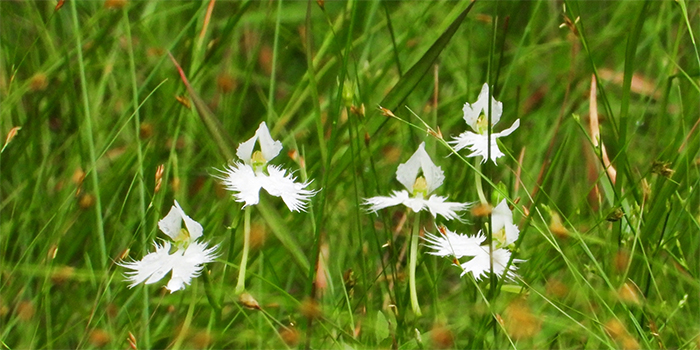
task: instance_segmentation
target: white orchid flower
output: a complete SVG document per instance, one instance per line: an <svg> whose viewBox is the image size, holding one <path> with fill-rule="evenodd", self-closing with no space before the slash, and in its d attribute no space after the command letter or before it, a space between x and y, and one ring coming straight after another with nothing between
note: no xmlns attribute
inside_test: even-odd
<svg viewBox="0 0 700 350"><path fill-rule="evenodd" d="M430 194L444 182L444 174L440 167L435 165L425 150L425 143L421 143L416 152L409 158L407 162L399 165L396 174L398 180L407 190L396 191L390 196L377 196L363 200L365 205L369 206L368 210L374 212L392 206L403 204L415 212L427 209L434 217L440 215L449 220L459 218L457 212L465 209L470 205L466 203L446 202L446 197ZM418 175L422 170L422 176Z"/></svg>
<svg viewBox="0 0 700 350"><path fill-rule="evenodd" d="M117 265L133 270L126 273L127 280L131 282L130 289L141 283L150 284L160 281L166 274L172 271L171 278L166 287L171 293L183 289L191 283L192 278L199 276L203 268L203 264L211 262L217 257L216 246L209 248L207 243L196 242L198 238L202 236L203 230L202 226L185 214L176 200L170 211L158 224L160 229L174 241L174 248L171 242L166 241L161 244L154 242L155 252L149 253L141 261L121 262ZM181 228L183 220L186 228Z"/></svg>
<svg viewBox="0 0 700 350"><path fill-rule="evenodd" d="M281 167L267 163L278 155L282 148L281 142L272 139L265 122L262 122L252 138L240 144L237 150L237 156L243 162L235 162L229 165L221 172L225 173L220 178L227 190L232 191L237 202L243 202L245 207L249 205L255 205L259 203L259 193L261 188L265 189L269 194L281 198L291 211L305 211L308 200L317 192L305 189L311 182L298 183L293 175ZM254 150L256 143L259 144L260 150Z"/></svg>
<svg viewBox="0 0 700 350"><path fill-rule="evenodd" d="M509 135L519 127L520 123L519 119L514 122L509 128L500 132L492 132L490 141L488 135L488 108L489 88L486 82L483 86L476 102L472 104L466 103L463 108L464 119L474 132L466 131L454 138L449 143L458 151L467 147L472 152L468 157L482 156L482 163L486 162L488 155L489 141L491 146L491 160L496 164L496 159L505 155L498 149L497 139ZM492 127L499 121L503 111L502 102L497 101L491 96L491 123Z"/></svg>
<svg viewBox="0 0 700 350"><path fill-rule="evenodd" d="M438 226L439 235L434 235L430 233L425 234L426 247L433 250L426 253L438 256L452 258L455 265L462 269L461 277L470 272L478 282L491 271L491 258L493 262L493 273L497 276L503 276L505 271L505 278L512 281L518 276L515 272L518 268L513 264L525 261L520 259L514 259L507 273L505 269L511 258L511 248L513 243L517 241L519 234L519 228L513 224L512 213L508 206L507 202L504 198L492 212L492 224L493 228L492 241L492 253L490 254L488 245L486 241L487 237L480 231L474 236L456 233L443 226ZM467 256L471 259L463 263L457 260Z"/></svg>

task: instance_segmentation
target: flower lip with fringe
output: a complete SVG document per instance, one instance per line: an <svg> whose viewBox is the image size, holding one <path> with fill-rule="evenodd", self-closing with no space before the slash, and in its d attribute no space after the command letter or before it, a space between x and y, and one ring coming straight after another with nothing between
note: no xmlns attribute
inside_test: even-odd
<svg viewBox="0 0 700 350"><path fill-rule="evenodd" d="M466 131L448 142L458 151L468 147L472 153L467 157L471 157L482 156L482 163L486 162L488 155L489 141L491 146L491 159L495 165L496 160L504 155L498 147L496 140L501 137L508 136L519 127L520 123L519 119L514 122L509 128L498 133L492 132L490 141L488 135L488 108L489 88L486 82L483 86L476 102L472 104L466 103L463 108L463 118L466 122L475 132ZM503 111L502 102L497 101L491 96L491 124L492 128L499 121Z"/></svg>
<svg viewBox="0 0 700 350"><path fill-rule="evenodd" d="M446 197L430 194L444 182L444 174L440 167L435 165L425 150L425 143L423 142L412 156L404 163L399 165L396 174L397 179L407 190L396 191L390 196L378 196L365 199L363 204L369 207L369 211L374 212L392 206L402 204L417 212L424 209L429 211L433 217L440 215L449 220L456 219L460 216L456 212L464 210L468 207L469 203L446 202ZM418 176L421 170L423 175Z"/></svg>
<svg viewBox="0 0 700 350"><path fill-rule="evenodd" d="M173 240L174 244L166 240L161 244L154 242L155 252L149 253L141 261L119 262L118 265L132 270L126 273L127 281L131 282L130 289L141 283L150 284L160 281L166 274L172 271L171 278L166 287L171 293L183 289L196 277L202 272L204 264L211 262L218 256L216 252L218 245L208 249L208 244L196 241L203 234L203 229L200 224L186 215L176 200L168 213L158 224L159 228L169 237ZM183 220L186 228L181 228Z"/></svg>
<svg viewBox="0 0 700 350"><path fill-rule="evenodd" d="M504 198L494 209L492 213L492 224L493 228L492 241L492 250L490 254L486 236L480 231L474 236L452 232L444 226L438 226L438 231L442 234L436 235L426 232L424 239L426 247L433 250L426 253L433 255L454 259L454 264L462 269L461 277L470 272L478 282L491 271L490 257L492 254L493 266L493 272L498 276L503 276L505 271L505 279L514 280L518 275L514 272L518 269L514 264L526 261L519 259L513 259L513 263L506 273L506 267L511 258L512 252L509 250L519 237L519 229L513 222L512 213L506 200ZM458 260L464 257L471 257L471 259L463 263Z"/></svg>
<svg viewBox="0 0 700 350"><path fill-rule="evenodd" d="M244 207L259 204L259 193L261 188L266 190L272 196L280 197L291 211L305 211L308 202L318 191L305 189L312 182L298 183L292 173L287 174L287 170L279 166L268 164L270 160L276 157L282 149L282 145L280 141L273 140L266 123L262 121L252 138L240 144L236 153L240 161L231 163L222 171L223 175L218 177L223 183L226 189L233 192L237 202L244 202ZM256 143L260 145L260 150L254 150Z"/></svg>

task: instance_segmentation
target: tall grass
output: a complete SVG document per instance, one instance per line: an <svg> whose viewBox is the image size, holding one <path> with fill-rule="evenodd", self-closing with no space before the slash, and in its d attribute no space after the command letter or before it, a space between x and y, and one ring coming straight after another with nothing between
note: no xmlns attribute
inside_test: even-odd
<svg viewBox="0 0 700 350"><path fill-rule="evenodd" d="M386 1L188 1L67 1L59 9L55 1L0 2L0 132L22 127L0 153L0 348L18 348L700 348L700 171L700 103L699 7L697 2ZM394 172L424 140L434 162L445 170L446 182L437 192L457 202L478 202L477 181L493 206L506 197L521 233L514 258L523 259L512 282L493 276L478 282L445 259L419 253L415 275L422 317L411 312L407 268L413 216L402 206L370 214L361 206L363 199L400 189ZM244 212L215 177L263 120L286 148L275 160L320 191L304 213L291 213L278 198L261 193L261 203L251 208L251 247L245 288L261 307L252 310L234 294L243 242ZM129 289L118 261L142 258L163 235L156 226L176 199L204 228L204 240L219 245L219 258L184 290L169 294L160 283ZM452 151L446 141L467 129L461 110L464 102L474 102L484 81L505 108L498 132L520 118L521 128L500 142L506 155L495 165ZM463 223L421 216L420 229L436 234L434 220L460 233L472 234L489 227L489 217L466 212ZM190 86L186 87L168 52L179 65ZM156 174L159 164L164 168L158 191Z"/></svg>

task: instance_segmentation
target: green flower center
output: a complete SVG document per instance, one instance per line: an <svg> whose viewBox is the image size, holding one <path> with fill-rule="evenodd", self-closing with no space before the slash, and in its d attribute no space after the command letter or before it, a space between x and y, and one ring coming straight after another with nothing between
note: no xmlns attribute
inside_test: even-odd
<svg viewBox="0 0 700 350"><path fill-rule="evenodd" d="M251 157L251 165L255 173L262 173L265 169L267 162L263 155L261 151L258 150L253 153Z"/></svg>
<svg viewBox="0 0 700 350"><path fill-rule="evenodd" d="M497 243L496 247L499 248L505 245L507 239L506 234L505 227L495 232L494 231L492 237L493 241L497 242Z"/></svg>
<svg viewBox="0 0 700 350"><path fill-rule="evenodd" d="M191 237L188 230L185 228L181 228L179 233L178 234L173 240L175 244L174 245L171 249L170 254L171 254L180 249L181 248L186 249L189 245L191 241Z"/></svg>
<svg viewBox="0 0 700 350"><path fill-rule="evenodd" d="M477 119L476 124L476 129L475 131L479 134L486 134L488 131L488 118L485 114L481 114Z"/></svg>
<svg viewBox="0 0 700 350"><path fill-rule="evenodd" d="M426 180L423 176L419 176L415 181L413 187L413 196L416 197L424 198L427 197L428 193L428 185Z"/></svg>

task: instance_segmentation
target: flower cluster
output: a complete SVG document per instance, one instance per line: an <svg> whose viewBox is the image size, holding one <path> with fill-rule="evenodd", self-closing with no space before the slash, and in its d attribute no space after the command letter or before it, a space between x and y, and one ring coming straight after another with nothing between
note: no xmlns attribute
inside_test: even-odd
<svg viewBox="0 0 700 350"><path fill-rule="evenodd" d="M204 264L211 262L218 256L216 252L218 245L208 249L208 244L195 241L204 233L202 226L185 214L176 200L170 211L157 225L173 242L154 242L155 252L149 253L141 261L119 262L120 266L133 270L126 273L131 288L141 283L150 284L155 283L172 271L171 278L166 287L171 293L182 289L201 273ZM253 137L238 146L237 155L240 161L231 163L219 178L227 189L233 192L236 201L244 203L243 207L258 204L260 189L264 189L273 196L280 197L291 211L304 211L310 198L317 192L306 188L311 182L298 183L294 176L281 167L267 163L279 154L282 148L281 142L272 139L266 124L262 121ZM242 292L245 278L245 271L250 235L249 215L246 215L244 251L240 270L238 292ZM186 228L181 228L183 220Z"/></svg>
<svg viewBox="0 0 700 350"><path fill-rule="evenodd" d="M312 181L300 182L288 169L268 163L279 155L283 147L281 142L273 139L265 122L262 122L252 137L239 145L236 152L237 158L224 168L217 177L227 190L231 191L236 202L240 202L245 212L243 251L235 293L241 296L250 297L245 291L246 268L250 243L250 207L259 204L261 188L274 197L280 197L291 212L306 211L311 198L319 191L308 189ZM218 257L218 244L211 247L206 243L197 241L203 234L202 226L186 214L176 200L167 215L158 222L159 229L171 239L154 242L155 250L138 261L121 262L117 264L129 270L125 275L131 287L142 283L152 284L171 274L166 287L171 293L183 289L202 272L205 264L212 262ZM401 204L415 213L413 231L410 238L409 267L409 281L411 304L416 315L420 315L415 280L420 231L420 211L428 211L435 220L439 216L446 220L460 220L460 213L469 207L471 203L449 202L446 197L434 193L445 181L444 171L432 161L423 142L405 163L399 164L395 176L404 189L392 192L391 196L377 196L364 199L363 204L370 213ZM512 258L512 249L519 236L518 227L513 224L512 213L505 199L492 210L491 235L486 235L483 230L474 235L461 234L451 231L444 226L438 226L439 234L426 233L423 239L429 254L452 259L462 270L462 277L470 272L477 281L492 273L510 280L517 278L515 264L524 261ZM477 101L472 104L466 103L463 108L463 118L473 131L465 131L450 142L457 151L467 147L470 151L469 157L482 156L481 164L491 159L494 164L503 154L498 147L497 139L509 135L519 127L519 119L504 131L493 133L491 128L500 120L503 110L502 103L490 97L488 84L484 84ZM479 182L477 189L485 205L484 195Z"/></svg>

